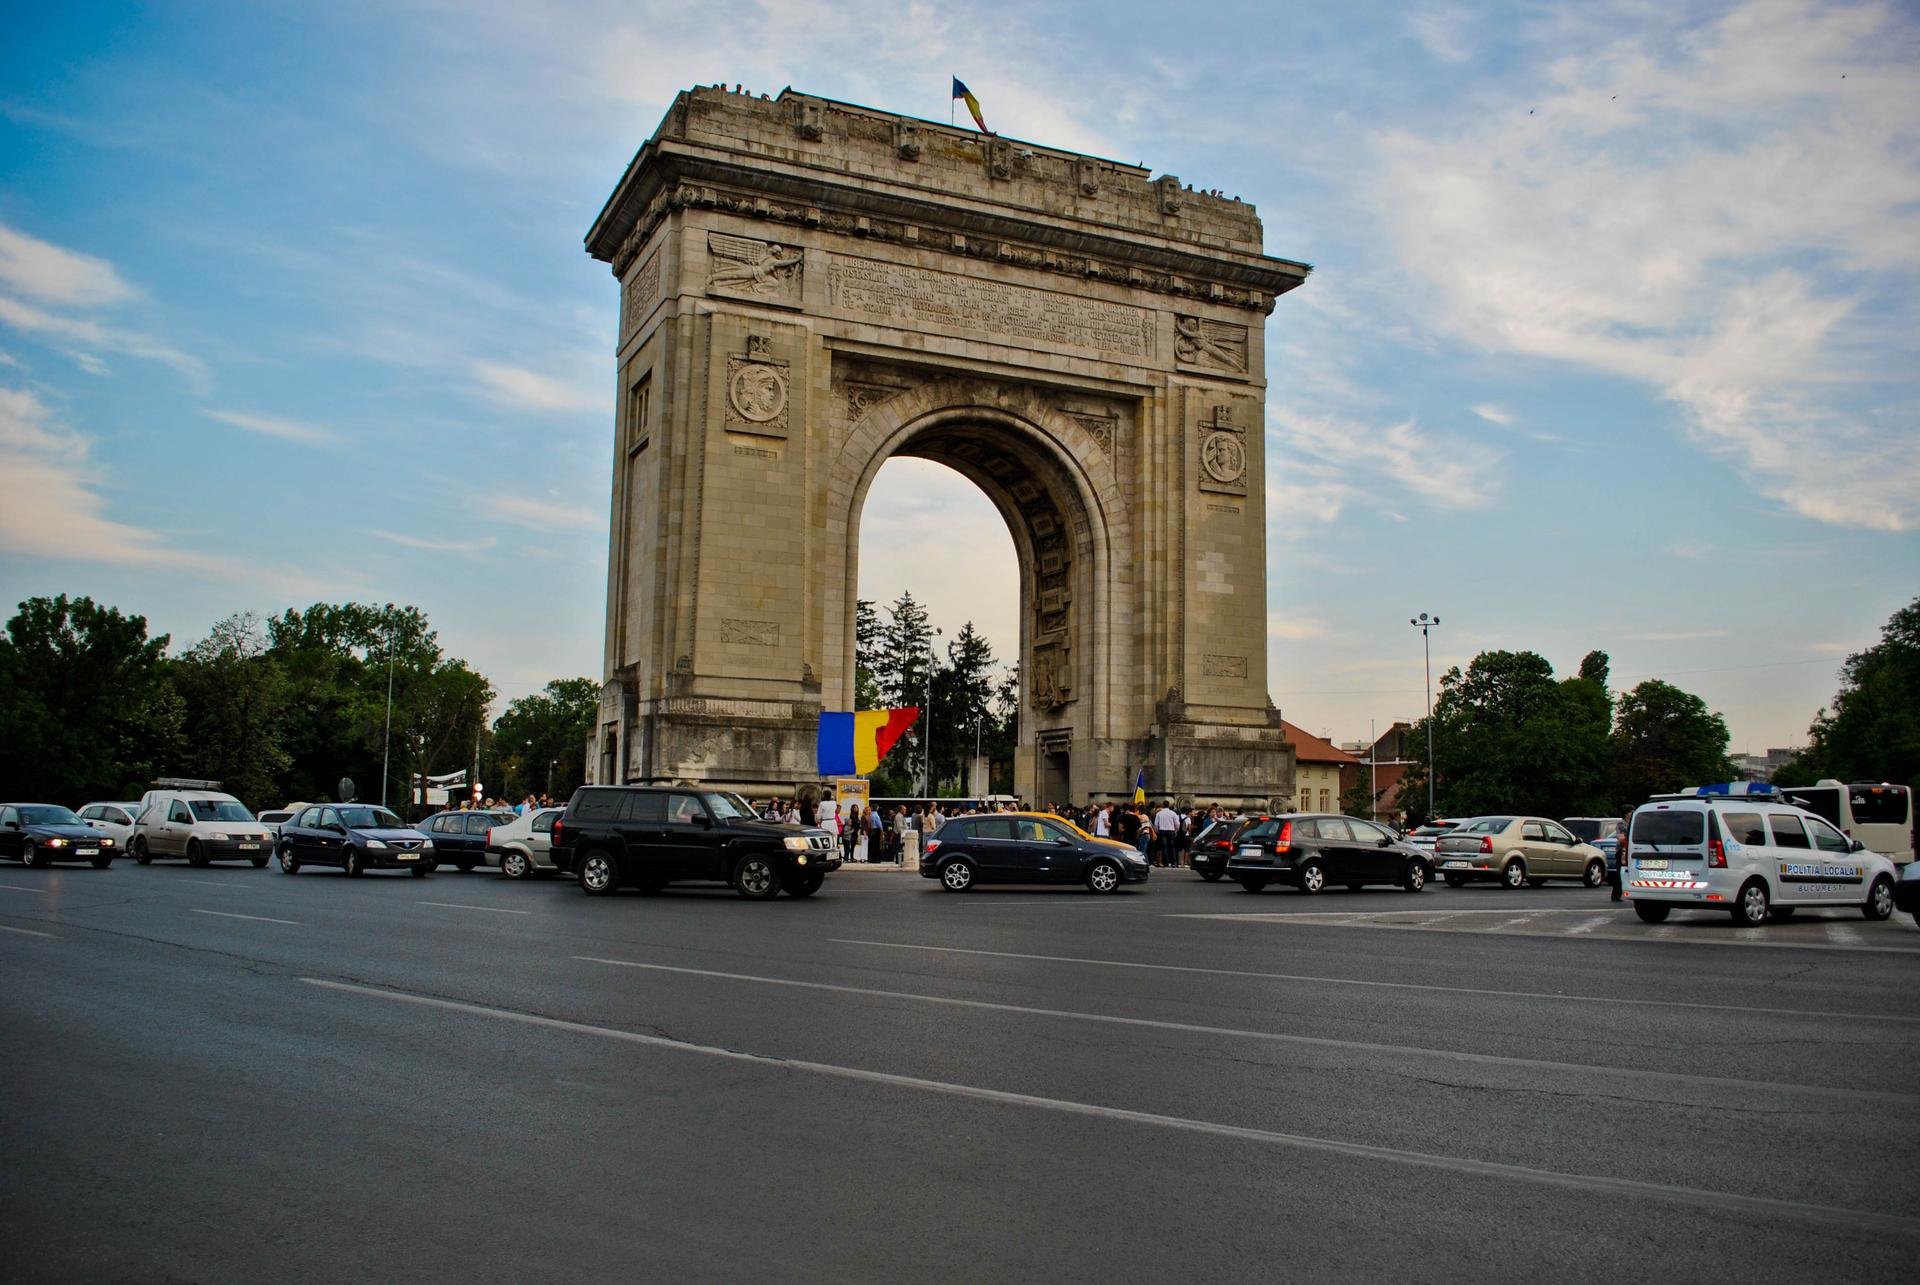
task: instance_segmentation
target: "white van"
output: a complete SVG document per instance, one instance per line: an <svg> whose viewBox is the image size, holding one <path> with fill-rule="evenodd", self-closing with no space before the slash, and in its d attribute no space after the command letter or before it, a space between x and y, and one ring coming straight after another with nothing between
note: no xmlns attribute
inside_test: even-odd
<svg viewBox="0 0 1920 1285"><path fill-rule="evenodd" d="M175 782L163 780L142 796L140 811L133 824L130 851L139 864L145 865L158 858L185 858L191 866L204 866L215 860L248 860L256 867L264 867L271 852L271 840L265 828L238 799L217 789L218 782Z"/></svg>
<svg viewBox="0 0 1920 1285"><path fill-rule="evenodd" d="M1675 907L1727 910L1740 925L1757 926L1770 917L1785 921L1800 906L1854 906L1869 920L1887 919L1894 907L1894 864L1809 811L1775 801L1770 792L1729 793L1726 786L1708 786L1669 796L1657 796L1635 810L1622 847L1624 893L1643 922L1661 923Z"/></svg>

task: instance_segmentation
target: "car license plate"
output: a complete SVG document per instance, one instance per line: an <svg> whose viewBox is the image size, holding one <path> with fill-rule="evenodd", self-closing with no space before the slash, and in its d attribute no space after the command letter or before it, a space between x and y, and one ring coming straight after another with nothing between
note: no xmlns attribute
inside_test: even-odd
<svg viewBox="0 0 1920 1285"><path fill-rule="evenodd" d="M1450 869L1465 869L1470 868L1470 862L1462 860L1448 860L1443 863L1443 868Z"/></svg>
<svg viewBox="0 0 1920 1285"><path fill-rule="evenodd" d="M1256 846L1248 846L1239 849L1239 855L1243 857L1250 857L1257 858L1263 855L1262 849Z"/></svg>
<svg viewBox="0 0 1920 1285"><path fill-rule="evenodd" d="M1665 870L1669 868L1669 862L1664 859L1640 859L1635 864L1642 870Z"/></svg>
<svg viewBox="0 0 1920 1285"><path fill-rule="evenodd" d="M255 851L259 849L260 845L258 843L245 842L238 844L239 851Z"/></svg>
<svg viewBox="0 0 1920 1285"><path fill-rule="evenodd" d="M402 861L412 861L418 859L418 853L398 853L396 859Z"/></svg>
<svg viewBox="0 0 1920 1285"><path fill-rule="evenodd" d="M78 848L75 855L82 856L98 856L99 848Z"/></svg>

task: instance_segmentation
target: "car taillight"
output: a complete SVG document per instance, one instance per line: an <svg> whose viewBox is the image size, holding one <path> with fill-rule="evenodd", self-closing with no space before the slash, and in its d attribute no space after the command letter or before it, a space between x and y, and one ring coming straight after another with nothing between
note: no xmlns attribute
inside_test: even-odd
<svg viewBox="0 0 1920 1285"><path fill-rule="evenodd" d="M1290 851L1291 820L1283 823L1274 845L1274 852L1283 853Z"/></svg>
<svg viewBox="0 0 1920 1285"><path fill-rule="evenodd" d="M929 855L936 851L941 845L941 841L936 838L927 840L926 851Z"/></svg>
<svg viewBox="0 0 1920 1285"><path fill-rule="evenodd" d="M563 828L562 819L556 817L550 831L550 843L555 844L560 844L563 840Z"/></svg>
<svg viewBox="0 0 1920 1285"><path fill-rule="evenodd" d="M488 846L492 846L492 829L490 826L485 833L485 842Z"/></svg>
<svg viewBox="0 0 1920 1285"><path fill-rule="evenodd" d="M1480 842L1480 851L1484 854L1490 854L1494 851L1490 836L1483 836Z"/></svg>
<svg viewBox="0 0 1920 1285"><path fill-rule="evenodd" d="M1717 837L1708 839L1708 859L1707 863L1710 868L1726 868L1726 860L1724 848L1721 840Z"/></svg>

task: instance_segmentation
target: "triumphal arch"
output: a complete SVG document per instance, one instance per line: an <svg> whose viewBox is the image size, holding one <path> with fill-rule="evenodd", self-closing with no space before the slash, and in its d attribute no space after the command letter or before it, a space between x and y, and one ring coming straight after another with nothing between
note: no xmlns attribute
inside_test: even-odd
<svg viewBox="0 0 1920 1285"><path fill-rule="evenodd" d="M852 708L859 521L875 472L894 454L935 459L974 481L1004 515L1020 560L1022 693L1016 782L1024 798L1054 801L1127 796L1143 767L1151 793L1252 802L1291 797L1293 760L1267 692L1262 321L1309 268L1265 255L1253 207L1139 168L786 91L773 98L708 86L682 93L628 168L585 241L621 282L605 687L588 768L596 781L709 781L763 794L813 779L818 713Z"/></svg>

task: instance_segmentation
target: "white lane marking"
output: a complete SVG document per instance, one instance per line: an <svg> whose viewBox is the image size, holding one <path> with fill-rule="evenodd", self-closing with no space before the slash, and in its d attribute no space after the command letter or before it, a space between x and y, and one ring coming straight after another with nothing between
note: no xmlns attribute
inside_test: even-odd
<svg viewBox="0 0 1920 1285"><path fill-rule="evenodd" d="M1817 1086L1528 1058L1221 1027L1072 1010L1062 1010L673 966L577 955L576 960L650 971L999 1012L1328 1049L1426 1058L1472 1065L1532 1069L1579 1076L1608 1075L1634 1081L1677 1082L1751 1091L1800 1092L1878 1102L1911 1103L1911 1094L1823 1085Z"/></svg>
<svg viewBox="0 0 1920 1285"><path fill-rule="evenodd" d="M1735 1210L1773 1220L1809 1221L1822 1228L1842 1223L1878 1232L1920 1236L1920 1221L1903 1216L1606 1176L1560 1172L1479 1159L1420 1152L1160 1114L832 1064L782 1058L416 994L314 978L300 978L306 984L351 994L619 1041L647 1047L891 1087L911 1089L976 1100L1152 1126L1283 1147L1573 1189L1592 1189L1631 1197L1683 1202L1721 1210Z"/></svg>
<svg viewBox="0 0 1920 1285"><path fill-rule="evenodd" d="M1589 933L1601 926L1616 922L1617 916L1610 914L1595 917L1578 925L1571 927L1567 930L1568 935L1577 935Z"/></svg>
<svg viewBox="0 0 1920 1285"><path fill-rule="evenodd" d="M1797 921L1791 929L1770 925L1751 929L1702 928L1705 919L1684 920L1655 926L1636 924L1622 918L1617 932L1604 934L1607 940L1628 941L1647 939L1684 944L1716 946L1743 945L1768 948L1883 953L1920 954L1920 950L1901 944L1879 944L1904 926L1891 925L1873 930L1874 939L1856 936L1849 945L1831 937L1818 940L1785 940L1781 934L1797 933L1814 920ZM1423 929L1440 932L1488 932L1496 929L1451 926L1443 920L1413 918L1421 913L1408 911L1356 916L1339 913L1233 912L1227 913L1177 913L1164 917L1234 922L1393 930ZM1540 926L1509 930L1506 935L1543 937L1570 936L1571 930ZM1578 910L1541 910L1527 917L1549 914L1579 914ZM1445 916L1499 913L1483 911L1453 911Z"/></svg>
<svg viewBox="0 0 1920 1285"><path fill-rule="evenodd" d="M190 882L195 887L208 886L252 890L260 885L244 885L222 881L202 879L195 879Z"/></svg>
<svg viewBox="0 0 1920 1285"><path fill-rule="evenodd" d="M53 934L31 930L0 925L0 931L4 931L18 934L50 939L55 939Z"/></svg>
<svg viewBox="0 0 1920 1285"><path fill-rule="evenodd" d="M1499 932L1517 925L1527 923L1536 917L1532 914L1524 914L1478 930L1482 932Z"/></svg>
<svg viewBox="0 0 1920 1285"><path fill-rule="evenodd" d="M459 903L443 903L435 901L417 901L417 904L437 907L511 914L525 915L533 913L525 910L499 908Z"/></svg>
<svg viewBox="0 0 1920 1285"><path fill-rule="evenodd" d="M1835 943L1851 946L1865 945L1864 940L1858 930L1842 924L1831 923L1824 925L1825 936Z"/></svg>
<svg viewBox="0 0 1920 1285"><path fill-rule="evenodd" d="M195 908L192 913L236 919L280 924L294 926L307 926L300 922L282 919Z"/></svg>
<svg viewBox="0 0 1920 1285"><path fill-rule="evenodd" d="M1369 980L1317 975L1302 975L1034 954L855 939L827 939L832 943L880 948L1131 969L1235 977L1252 979L1514 998L1788 1016L1920 1024L1920 1017L1886 1014L1731 1005L1631 997L1609 997Z"/></svg>
<svg viewBox="0 0 1920 1285"><path fill-rule="evenodd" d="M47 893L52 890L39 887L4 884L0 884L1 889L23 892L42 893Z"/></svg>

